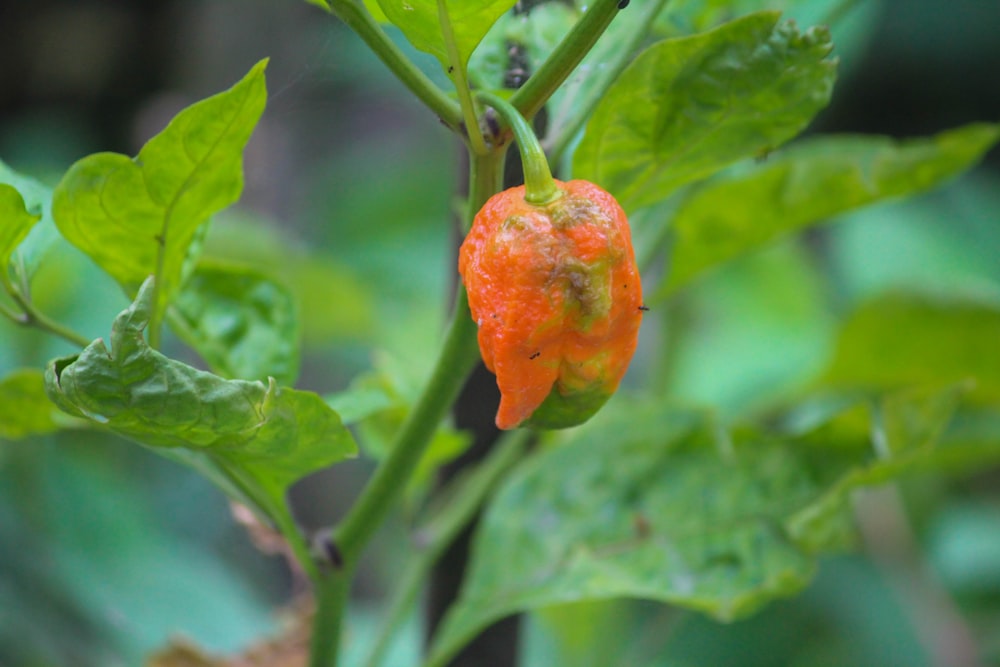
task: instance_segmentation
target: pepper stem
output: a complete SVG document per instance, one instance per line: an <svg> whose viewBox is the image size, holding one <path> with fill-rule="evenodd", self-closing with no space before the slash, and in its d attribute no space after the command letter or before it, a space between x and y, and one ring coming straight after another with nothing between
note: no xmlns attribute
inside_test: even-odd
<svg viewBox="0 0 1000 667"><path fill-rule="evenodd" d="M481 101L494 108L512 131L518 146L522 162L525 180L525 200L532 205L546 205L561 197L562 193L552 176L545 154L530 124L509 102L494 94L480 91L477 95Z"/></svg>

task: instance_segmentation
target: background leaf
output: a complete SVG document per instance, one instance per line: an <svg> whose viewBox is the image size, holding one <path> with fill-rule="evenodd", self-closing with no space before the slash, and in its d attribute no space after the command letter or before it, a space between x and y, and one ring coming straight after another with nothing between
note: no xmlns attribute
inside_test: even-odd
<svg viewBox="0 0 1000 667"><path fill-rule="evenodd" d="M826 58L832 48L829 33L824 28L814 28L801 35L791 23L778 24L777 12L761 12L738 19L707 33L661 42L645 50L623 73L594 112L574 159L574 176L597 182L614 194L628 212L663 199L679 186L709 175L736 160L775 148L800 132L829 99L835 75L835 62Z"/></svg>
<svg viewBox="0 0 1000 667"><path fill-rule="evenodd" d="M265 380L272 376L282 385L293 385L298 372L299 358L299 336L295 305L292 296L285 287L251 268L212 262L201 262L177 297L170 311L170 322L181 338L199 352L214 372L227 378Z"/></svg>
<svg viewBox="0 0 1000 667"><path fill-rule="evenodd" d="M13 247L8 259L12 261L14 270L19 280L29 281L42 258L48 250L59 238L51 213L52 190L34 179L21 175L0 160L0 182L14 187L23 198L23 206L31 215L38 216L38 224L33 225L24 239Z"/></svg>
<svg viewBox="0 0 1000 667"><path fill-rule="evenodd" d="M674 244L669 276L665 288L668 292L686 283L703 270L753 250L783 234L823 220L838 213L876 201L925 191L960 173L979 160L1000 137L1000 125L974 124L926 138L898 141L878 136L817 137L802 141L747 172L722 177L699 186L683 200L673 220Z"/></svg>
<svg viewBox="0 0 1000 667"><path fill-rule="evenodd" d="M77 356L53 360L46 370L46 388L53 402L71 415L82 417L140 443L162 449L163 454L197 466L203 462L184 453L184 449L202 455L231 476L227 484L216 475L212 478L230 492L243 491L239 498L271 511L283 511L285 487L304 475L356 454L354 441L336 413L316 394L280 388L271 380L269 384L238 380L226 380L166 358L146 345L142 333L150 318L152 290L151 280L142 287L136 301L116 319L112 329L110 350L100 338Z"/></svg>
<svg viewBox="0 0 1000 667"><path fill-rule="evenodd" d="M1000 459L1000 440L974 443L948 436L937 446L930 446L924 436L949 424L953 412L927 393L890 395L879 409L914 414L927 407L912 442L901 442L893 451L879 452L867 438L871 426L863 421L861 430L844 429L840 419L857 425L854 403L838 409L797 433L738 428L726 431L707 414L667 409L660 401L619 401L612 412L567 436L567 441L536 455L513 474L494 498L475 537L473 559L459 602L451 609L434 644L432 664L439 664L484 626L511 613L571 602L627 597L655 600L704 612L722 621L743 617L772 600L797 593L813 576L818 554L841 550L853 543L849 497L856 488L882 483L913 471L970 469ZM831 427L851 437L830 440Z"/></svg>
<svg viewBox="0 0 1000 667"><path fill-rule="evenodd" d="M0 270L7 272L12 253L28 234L34 224L40 219L40 215L32 214L26 210L24 200L18 190L12 186L4 183L0 183Z"/></svg>
<svg viewBox="0 0 1000 667"><path fill-rule="evenodd" d="M43 371L35 369L18 369L4 377L0 382L0 439L14 440L54 432L60 428L59 412L46 395Z"/></svg>
<svg viewBox="0 0 1000 667"><path fill-rule="evenodd" d="M797 239L786 239L764 250L725 264L671 299L653 306L653 312L665 311L673 338L667 338L664 362L657 367L641 369L658 390L697 404L711 405L725 420L755 414L797 395L824 370L838 327L830 288L811 255Z"/></svg>
<svg viewBox="0 0 1000 667"><path fill-rule="evenodd" d="M180 112L161 133L151 139L134 159L115 153L98 153L84 158L70 167L54 191L53 214L61 233L119 282L131 296L148 276L156 274L160 283L160 300L153 315L156 320L180 285L182 268L195 233L214 213L237 201L243 186L242 152L263 110L266 99L264 72L267 61L262 60L233 88L195 104Z"/></svg>
<svg viewBox="0 0 1000 667"><path fill-rule="evenodd" d="M376 370L355 378L348 389L340 393L326 397L326 401L341 414L341 407L346 408L362 449L366 455L377 461L383 460L390 453L396 435L419 397L420 382L403 364L401 360L384 353L375 354ZM412 472L407 491L408 500L414 500L427 490L438 468L459 456L472 444L471 433L455 430L448 422L439 425Z"/></svg>
<svg viewBox="0 0 1000 667"><path fill-rule="evenodd" d="M884 390L910 385L940 386L971 381L969 397L976 402L1000 405L1000 308L994 300L945 298L937 296L896 292L874 298L861 305L844 324L830 365L822 380L825 385L848 389Z"/></svg>
<svg viewBox="0 0 1000 667"><path fill-rule="evenodd" d="M240 558L240 550L267 566L232 520L225 502L202 480L129 444L94 430L59 434L6 449L9 455L0 469L0 526L6 535L0 547L0 651L5 665L76 665L83 666L142 665L146 654L179 634L219 652L233 652L257 636L276 631L271 597L259 586L259 575ZM55 548L53 544L73 544L72 548Z"/></svg>
<svg viewBox="0 0 1000 667"><path fill-rule="evenodd" d="M416 48L436 56L446 71L450 66L447 50L438 17L438 0L377 0L386 18L399 28ZM468 63L470 55L498 18L516 4L516 0L480 0L473 2L466 0L445 0L461 65L463 67Z"/></svg>
<svg viewBox="0 0 1000 667"><path fill-rule="evenodd" d="M837 18L848 9L853 0L676 0L671 2L668 11L662 15L658 25L662 32L669 34L700 32L743 15L764 9L780 11L783 16L790 17L803 24L810 25L830 22L831 18Z"/></svg>

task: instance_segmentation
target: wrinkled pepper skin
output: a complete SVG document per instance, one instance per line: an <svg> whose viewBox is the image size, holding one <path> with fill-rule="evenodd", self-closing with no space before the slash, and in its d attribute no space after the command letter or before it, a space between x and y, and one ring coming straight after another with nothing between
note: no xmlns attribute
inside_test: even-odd
<svg viewBox="0 0 1000 667"><path fill-rule="evenodd" d="M578 425L593 415L617 389L635 351L642 314L642 291L625 213L610 194L588 181L555 182L564 195L545 206L526 202L524 185L494 195L478 213L459 253L459 271L467 290L471 313L478 326L478 342L486 367L495 374L502 396L495 423L503 430L523 426L552 429Z"/></svg>

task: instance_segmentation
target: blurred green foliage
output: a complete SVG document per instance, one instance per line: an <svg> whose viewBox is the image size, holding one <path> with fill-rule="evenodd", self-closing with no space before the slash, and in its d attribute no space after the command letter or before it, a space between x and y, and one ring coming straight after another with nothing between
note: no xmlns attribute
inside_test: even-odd
<svg viewBox="0 0 1000 667"><path fill-rule="evenodd" d="M365 49L338 27L282 5L276 33L306 54L289 55L251 24L235 24L238 52L247 62L274 53L276 88L255 155L252 141L248 169L276 182L271 187L248 180L248 205L219 215L206 239L203 254L213 262L244 262L265 269L287 288L299 317L304 366L299 385L327 393L340 392L366 371L375 398L356 409L382 417L370 424L367 441L383 442L439 341L445 293L453 280L450 224L456 151L443 131L367 58ZM947 384L967 374L943 377L934 369L963 367L978 374L994 360L997 303L1000 298L1000 195L995 159L981 170L963 177L944 190L843 215L835 224L767 247L698 278L679 297L661 306L664 329L645 328L636 375L651 379L664 396L685 403L713 404L725 422L757 415L811 388L829 367L829 378L856 387L898 383L900 376L876 377L870 357L898 353L903 377ZM234 526L222 498L204 480L125 443L81 429L16 441L19 431L0 428L0 665L129 665L179 632L215 652L236 650L275 627L271 607L289 596L287 576L277 562L266 562ZM555 606L529 615L524 665L678 667L700 665L941 665L941 651L978 653L983 664L1000 664L1000 501L995 472L899 486L902 504L881 529L866 533L862 555L827 557L816 565L819 575L798 597L726 626L691 612L620 599ZM991 38L978 37L997 19L996 9L971 0L947 6L933 1L882 3L889 8L879 17L878 3L835 1L740 2L677 1L658 26L664 36L704 30L739 12L782 7L808 26L829 16L837 53L847 61L845 95L855 91L882 58L939 75L919 83L946 99L959 85L979 90L984 81L961 81L952 65L1000 61ZM90 338L106 337L113 317L127 306L126 295L65 241L48 248L43 217L31 242L49 255L32 282L38 306ZM0 116L0 154L15 167L51 184L53 175L90 149L104 148L88 118L44 108ZM231 5L207 0L189 17L204 22L183 29L196 49L172 66L171 85L194 96L198 86L221 89L232 77L213 56L211 36ZM42 368L49 359L75 352L67 343L17 328L0 318L0 377L18 368ZM996 420L966 413L951 435L965 443L995 441ZM824 130L867 130L875 121L837 116L848 102L838 103L818 122ZM394 667L415 664L420 633L412 626L390 659ZM952 107L929 122L928 132L975 120L997 120ZM350 649L355 655L372 622L371 606L358 606ZM886 334L876 351L851 342L858 327ZM16 376L0 387L38 391L37 376ZM378 359L390 359L396 384L388 387L378 374ZM910 129L914 108L897 109L899 127ZM293 204L254 206L277 191ZM859 517L880 518L862 498ZM850 413L833 427L854 432ZM993 400L991 382L971 389ZM597 653L580 644L581 635L602 648ZM391 586L391 580L368 582L368 590ZM36 432L48 429L44 416L30 425ZM178 341L168 338L167 349L183 356ZM259 2L240 12L268 11ZM311 502L332 502L329 496L309 496ZM761 172L780 169L765 159Z"/></svg>

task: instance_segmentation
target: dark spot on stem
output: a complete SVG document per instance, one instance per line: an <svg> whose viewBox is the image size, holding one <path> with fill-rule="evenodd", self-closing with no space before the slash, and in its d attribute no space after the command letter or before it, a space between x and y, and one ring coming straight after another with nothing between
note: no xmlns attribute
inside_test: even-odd
<svg viewBox="0 0 1000 667"><path fill-rule="evenodd" d="M493 109L488 109L485 115L486 124L491 136L491 141L494 141L499 137L501 128L496 113Z"/></svg>
<svg viewBox="0 0 1000 667"><path fill-rule="evenodd" d="M621 0L618 4L618 9L621 10L626 8L629 4L630 0Z"/></svg>
<svg viewBox="0 0 1000 667"><path fill-rule="evenodd" d="M317 537L314 543L314 552L319 551L318 555L321 560L321 564L338 571L344 568L344 561L342 553L330 534L326 534Z"/></svg>

